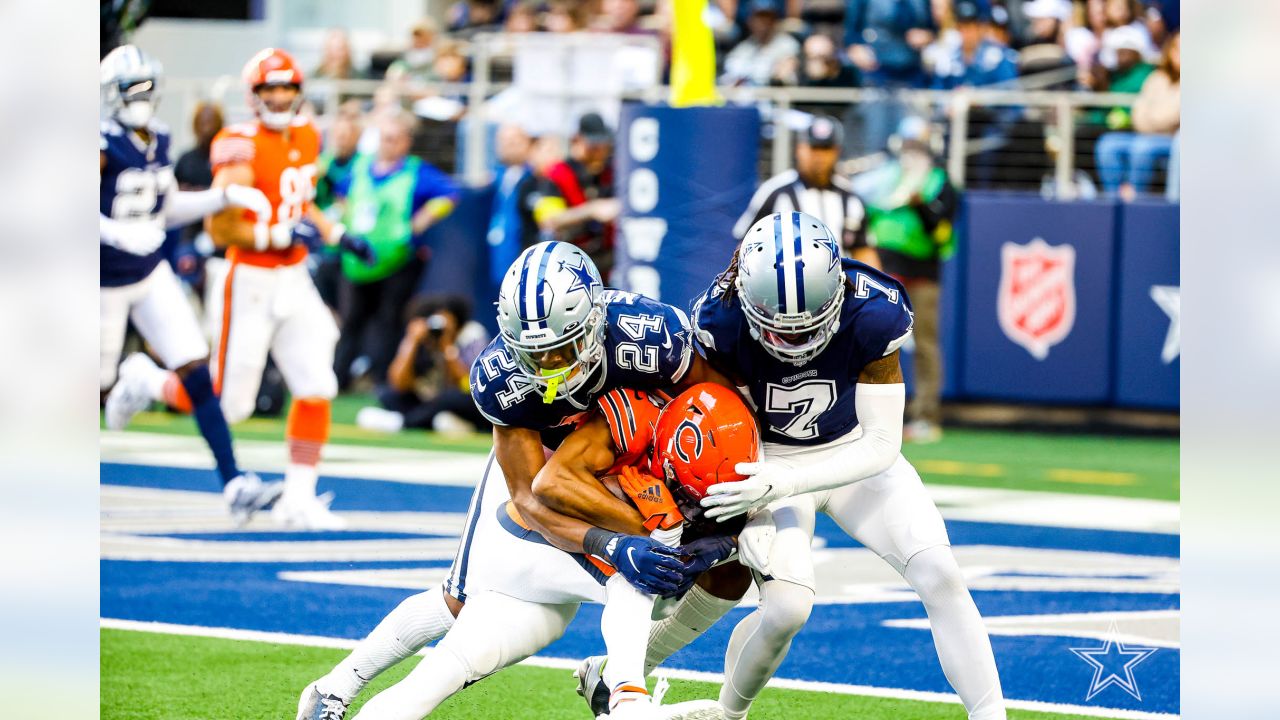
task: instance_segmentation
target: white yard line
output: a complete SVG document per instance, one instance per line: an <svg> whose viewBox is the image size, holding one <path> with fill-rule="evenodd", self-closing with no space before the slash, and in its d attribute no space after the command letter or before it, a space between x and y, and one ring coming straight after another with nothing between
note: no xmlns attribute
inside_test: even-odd
<svg viewBox="0 0 1280 720"><path fill-rule="evenodd" d="M347 639L223 628L218 628L100 618L101 628L212 638L340 649L352 649L357 641ZM775 678L769 682L770 687L827 693L958 704L960 699L952 694ZM1174 714L1145 712L1033 701L1010 700L1005 703L1009 708L1045 712L1127 720L1164 720L1180 717ZM663 670L656 674L673 679L719 683L723 682L722 674L681 670ZM524 660L521 664L538 667L571 670L580 665L580 659L535 657Z"/></svg>

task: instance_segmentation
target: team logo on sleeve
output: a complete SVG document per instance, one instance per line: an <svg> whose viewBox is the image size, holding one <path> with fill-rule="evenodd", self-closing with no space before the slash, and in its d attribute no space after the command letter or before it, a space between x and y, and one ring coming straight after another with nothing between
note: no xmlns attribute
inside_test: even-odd
<svg viewBox="0 0 1280 720"><path fill-rule="evenodd" d="M1075 249L1069 245L1050 246L1040 237L1025 245L1005 242L1001 250L1001 272L997 304L998 324L1008 338L1024 348L1039 361L1047 358L1050 348L1064 340L1073 329L1076 311L1074 279Z"/></svg>

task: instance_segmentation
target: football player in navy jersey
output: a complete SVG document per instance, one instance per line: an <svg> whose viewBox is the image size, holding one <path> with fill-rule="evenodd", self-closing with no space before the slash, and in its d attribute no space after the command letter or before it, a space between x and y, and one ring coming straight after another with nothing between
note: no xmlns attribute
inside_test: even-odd
<svg viewBox="0 0 1280 720"><path fill-rule="evenodd" d="M739 538L744 561L755 569L762 599L759 608L741 621L730 639L720 700L726 719L740 720L787 653L793 636L804 626L815 599L814 570L810 551L816 512L828 513L849 535L893 565L924 602L942 668L973 720L1005 718L1004 701L989 638L950 548L944 523L914 468L901 454L905 391L897 353L911 332L913 319L909 299L898 281L859 262L840 259L838 246L829 229L811 215L793 212L764 217L748 230L729 267L693 305L697 350L748 393L758 414L765 443L762 460L736 467L748 479L711 486L702 503L708 516L723 520L748 512L753 518Z"/></svg>
<svg viewBox="0 0 1280 720"><path fill-rule="evenodd" d="M121 430L133 415L155 400L166 400L193 413L200 431L215 457L218 472L234 519L239 522L274 502L282 490L280 483L263 483L256 475L238 470L230 435L208 368L208 345L175 275L159 251L167 228L178 228L231 205L250 208L266 207L266 197L252 188L230 188L193 192L176 190L167 130L153 117L161 74L159 63L132 45L123 46L111 51L100 63L104 110L100 142L100 298L101 346L100 389L107 394L105 409L107 427ZM130 320L169 370L160 369L143 353L134 354L117 369L127 325Z"/></svg>
<svg viewBox="0 0 1280 720"><path fill-rule="evenodd" d="M607 558L629 582L650 594L671 594L680 586L689 567L672 549L649 537L635 509L592 478L559 478L553 483L539 473L549 457L607 391L622 387L638 390L685 388L701 382L729 383L694 351L687 314L678 308L630 293L604 288L598 271L585 252L566 242L542 242L525 249L505 274L497 304L499 334L473 364L470 376L473 400L494 426L494 451L472 500L459 549L442 589L433 588L406 599L340 664L305 690L299 702L298 720L344 717L349 702L373 677L446 633L466 602L468 566L472 544L486 541L475 533L477 519L510 502L524 524L559 550ZM673 652L688 642L737 603L751 582L748 574L734 562L699 577L699 592L690 591L678 602L670 623L655 623L656 641Z"/></svg>

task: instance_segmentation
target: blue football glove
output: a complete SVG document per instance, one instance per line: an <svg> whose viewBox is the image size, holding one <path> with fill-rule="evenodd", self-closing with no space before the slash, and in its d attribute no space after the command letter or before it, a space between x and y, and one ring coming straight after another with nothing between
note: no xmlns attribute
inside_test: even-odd
<svg viewBox="0 0 1280 720"><path fill-rule="evenodd" d="M673 595L682 595L690 589L699 576L718 563L728 558L737 547L736 537L720 535L696 539L677 548L681 558L688 562L684 580Z"/></svg>
<svg viewBox="0 0 1280 720"><path fill-rule="evenodd" d="M338 244L343 251L351 253L359 259L366 265L372 266L376 261L376 255L374 250L368 241L361 237L352 235L344 232L340 238Z"/></svg>
<svg viewBox="0 0 1280 720"><path fill-rule="evenodd" d="M607 558L630 583L646 593L665 597L676 593L684 582L687 571L687 563L678 556L679 550L664 545L648 537L615 534L606 545Z"/></svg>

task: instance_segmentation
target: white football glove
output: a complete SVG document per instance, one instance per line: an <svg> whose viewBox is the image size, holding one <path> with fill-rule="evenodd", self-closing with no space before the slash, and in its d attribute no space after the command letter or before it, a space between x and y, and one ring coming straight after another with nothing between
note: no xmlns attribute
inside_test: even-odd
<svg viewBox="0 0 1280 720"><path fill-rule="evenodd" d="M279 222L270 226L269 233L269 238L271 247L277 249L286 249L292 245L294 240L293 233L296 223L290 222Z"/></svg>
<svg viewBox="0 0 1280 720"><path fill-rule="evenodd" d="M271 214L271 204L263 192L257 188L243 185L231 184L223 188L226 205L244 208L252 211L260 218L269 218Z"/></svg>
<svg viewBox="0 0 1280 720"><path fill-rule="evenodd" d="M764 575L770 575L770 555L776 532L772 511L763 509L752 515L738 536L738 546L739 560L743 565Z"/></svg>
<svg viewBox="0 0 1280 720"><path fill-rule="evenodd" d="M776 500L790 496L794 489L794 469L778 463L763 460L755 463L738 463L735 468L736 472L750 477L740 481L718 483L709 487L707 496L701 500L702 507L707 508L706 517L722 522L753 509L761 508Z"/></svg>
<svg viewBox="0 0 1280 720"><path fill-rule="evenodd" d="M134 255L145 256L155 252L164 242L166 234L161 222L157 220L119 221L100 215L100 229L101 239L106 243Z"/></svg>

